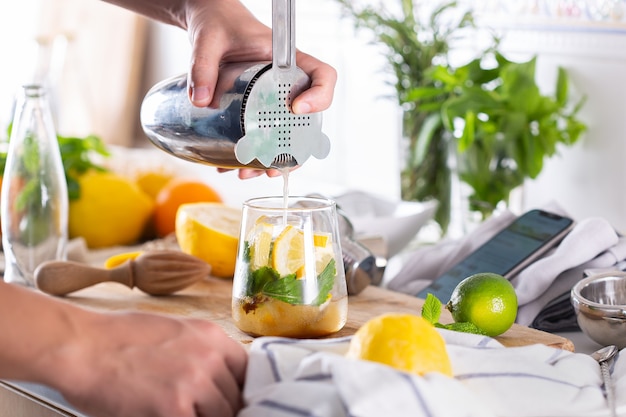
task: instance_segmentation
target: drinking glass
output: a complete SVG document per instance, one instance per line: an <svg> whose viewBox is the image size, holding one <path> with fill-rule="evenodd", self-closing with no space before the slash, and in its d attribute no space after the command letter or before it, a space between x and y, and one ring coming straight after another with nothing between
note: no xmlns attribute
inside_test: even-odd
<svg viewBox="0 0 626 417"><path fill-rule="evenodd" d="M317 197L265 197L247 200L243 206L241 230L233 286L232 311L233 318L239 329L254 336L278 336L304 338L324 336L338 331L345 325L347 318L347 293L335 202L331 200Z"/></svg>

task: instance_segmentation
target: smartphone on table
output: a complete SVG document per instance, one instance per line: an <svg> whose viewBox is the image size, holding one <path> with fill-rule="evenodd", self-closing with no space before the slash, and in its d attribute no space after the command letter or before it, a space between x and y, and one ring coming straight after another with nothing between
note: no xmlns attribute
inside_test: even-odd
<svg viewBox="0 0 626 417"><path fill-rule="evenodd" d="M487 272L497 273L509 279L513 278L516 274L539 258L563 239L574 225L573 220L567 217L539 209L535 209L527 212L518 217L512 223L474 251L416 295L421 298L426 298L427 294L431 293L444 303L448 301L455 287L465 278L476 273Z"/></svg>

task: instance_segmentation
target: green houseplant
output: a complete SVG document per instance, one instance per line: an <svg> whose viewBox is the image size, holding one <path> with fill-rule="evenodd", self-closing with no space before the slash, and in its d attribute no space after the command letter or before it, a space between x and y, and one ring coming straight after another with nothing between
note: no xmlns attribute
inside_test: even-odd
<svg viewBox="0 0 626 417"><path fill-rule="evenodd" d="M500 201L507 202L512 190L522 185L525 179L537 177L542 170L544 161L556 153L559 145L573 145L587 128L576 116L584 102L584 98L575 103L569 103L569 81L565 69L559 67L554 96L542 94L535 81L536 57L521 63L510 61L497 51L489 51L461 67L453 68L439 65L429 69L427 77L433 81L435 88L443 91L446 98L441 107L441 117L446 130L454 135L457 146L457 167L459 179L470 186L469 209L480 214L481 220L489 216ZM413 91L416 96L428 95L435 92L430 88L418 88Z"/></svg>
<svg viewBox="0 0 626 417"><path fill-rule="evenodd" d="M456 7L456 2L445 4L433 10L430 15L422 19L418 18L417 8L412 0L399 0L402 12L396 16L383 6L377 7L370 6L357 8L351 0L337 0L345 14L353 18L357 28L367 29L373 33L375 42L385 46L387 63L395 78L393 82L397 100L403 111L404 160L405 166L401 173L402 199L412 201L438 200L439 204L435 218L445 231L448 225L450 208L450 174L447 168L448 150L447 133L439 115L443 99L442 90L428 95L427 90L435 87L434 81L426 76L427 71L437 63L446 66L450 44L463 35L464 30L474 28L474 21L471 13L462 13L450 21L449 15ZM415 88L425 88L416 93Z"/></svg>
<svg viewBox="0 0 626 417"><path fill-rule="evenodd" d="M541 95L535 81L535 58L523 63L510 62L498 51L499 39L494 36L469 64L453 68L448 57L456 41L477 28L471 10L460 10L456 2L445 3L425 14L410 0L398 0L401 12L393 14L382 5L357 8L351 0L338 0L345 14L353 18L356 27L372 31L375 41L385 46L387 61L395 77L396 98L404 111L405 165L401 173L402 199L421 201L433 199L439 200L439 208L435 218L445 234L450 219L451 177L456 175L472 189L469 206L483 218L489 215L500 201L507 201L512 190L522 184L526 178L535 178L542 170L544 158L554 155L559 144L572 145L586 128L576 117L583 100L572 106L568 99L568 78L565 69L559 69L555 97ZM452 156L457 160L457 172L451 172L449 161Z"/></svg>

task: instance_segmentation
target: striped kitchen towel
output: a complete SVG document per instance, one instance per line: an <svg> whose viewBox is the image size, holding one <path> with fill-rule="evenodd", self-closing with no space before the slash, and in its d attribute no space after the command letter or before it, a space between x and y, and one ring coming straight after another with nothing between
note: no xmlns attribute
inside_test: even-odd
<svg viewBox="0 0 626 417"><path fill-rule="evenodd" d="M350 338L311 340L264 337L256 339L251 346L244 396L246 405L238 417L382 417L456 417L536 417L582 417L609 416L598 363L588 355L574 353L541 345L506 348L492 338L438 329L446 340L447 350L452 362L454 379L438 373L431 373L421 377L398 371L390 367L376 363L345 358ZM626 361L618 356L612 367L616 390L619 415L626 415Z"/></svg>

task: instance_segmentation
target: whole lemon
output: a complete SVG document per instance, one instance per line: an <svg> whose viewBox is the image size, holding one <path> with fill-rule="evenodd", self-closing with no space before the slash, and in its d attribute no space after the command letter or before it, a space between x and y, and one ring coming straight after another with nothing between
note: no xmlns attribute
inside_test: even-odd
<svg viewBox="0 0 626 417"><path fill-rule="evenodd" d="M179 207L177 214L175 231L178 244L183 252L198 257L211 265L211 275L223 278L232 278L234 273L238 247L241 218L241 210L221 203L205 203L201 202L184 204Z"/></svg>
<svg viewBox="0 0 626 417"><path fill-rule="evenodd" d="M351 340L346 357L372 361L382 363L403 371L421 375L431 372L439 372L445 375L452 376L452 370L450 361L443 338L431 323L419 316L411 314L387 313L369 320L359 328Z"/></svg>
<svg viewBox="0 0 626 417"><path fill-rule="evenodd" d="M89 172L79 178L80 198L70 201L69 212L69 237L83 237L90 248L97 248L136 243L141 236L144 229L152 214L154 204L151 198L147 195L132 181L119 175L109 172Z"/></svg>
<svg viewBox="0 0 626 417"><path fill-rule="evenodd" d="M506 278L501 275L493 273L478 273L464 279L456 286L446 307L450 311L455 322L471 322L488 335L493 337L501 334L508 330L515 321L517 315L518 303L514 287Z"/></svg>

